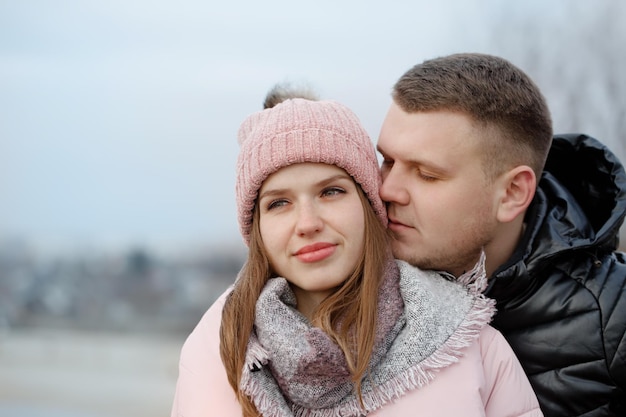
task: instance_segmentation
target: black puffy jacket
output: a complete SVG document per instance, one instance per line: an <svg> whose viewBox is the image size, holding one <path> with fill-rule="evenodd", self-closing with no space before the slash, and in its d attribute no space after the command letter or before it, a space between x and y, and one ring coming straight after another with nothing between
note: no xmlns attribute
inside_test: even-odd
<svg viewBox="0 0 626 417"><path fill-rule="evenodd" d="M583 135L561 135L554 138L546 167L533 202L526 215L526 231L515 253L508 263L499 268L491 278L486 295L497 300L498 312L492 324L503 333L518 356L534 388L545 416L626 416L626 254L615 251L618 243L618 232L626 214L626 173L617 158L597 140Z"/></svg>

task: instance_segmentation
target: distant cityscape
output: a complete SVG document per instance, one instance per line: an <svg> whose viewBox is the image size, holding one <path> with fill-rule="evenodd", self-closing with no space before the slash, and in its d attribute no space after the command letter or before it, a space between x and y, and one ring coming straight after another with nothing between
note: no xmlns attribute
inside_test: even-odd
<svg viewBox="0 0 626 417"><path fill-rule="evenodd" d="M44 256L30 249L28 245L5 242L0 244L0 331L18 328L66 328L95 331L187 333L196 325L201 316L213 302L234 280L245 260L246 252L240 247L204 248L186 256L158 256L146 248L136 248L111 254L94 250L72 254Z"/></svg>
<svg viewBox="0 0 626 417"><path fill-rule="evenodd" d="M183 255L159 255L144 247L113 252L94 249L50 256L39 253L22 242L0 242L0 332L20 328L59 328L75 330L152 333L187 333L192 330L204 312L227 287L232 284L246 257L245 248L236 245L200 248Z"/></svg>

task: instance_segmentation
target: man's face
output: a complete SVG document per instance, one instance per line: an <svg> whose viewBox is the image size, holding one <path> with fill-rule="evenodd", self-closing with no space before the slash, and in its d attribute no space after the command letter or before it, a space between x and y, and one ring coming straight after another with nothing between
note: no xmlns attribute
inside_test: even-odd
<svg viewBox="0 0 626 417"><path fill-rule="evenodd" d="M384 158L381 168L383 183L380 192L381 197L387 204L390 230L393 235L392 247L395 256L424 269L445 270L457 276L473 267L482 248L493 239L498 225L496 217L497 209L498 181L487 181L482 166L479 132L472 124L470 118L461 113L445 111L407 113L393 103L383 123L377 147Z"/></svg>

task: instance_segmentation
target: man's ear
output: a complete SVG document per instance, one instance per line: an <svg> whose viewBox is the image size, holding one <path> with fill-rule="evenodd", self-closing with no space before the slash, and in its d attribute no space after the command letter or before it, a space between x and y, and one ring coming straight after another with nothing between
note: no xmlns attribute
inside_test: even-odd
<svg viewBox="0 0 626 417"><path fill-rule="evenodd" d="M498 221L505 223L511 222L526 210L532 201L535 193L537 181L534 171L528 166L522 165L516 167L505 174L502 179L502 192L497 214Z"/></svg>

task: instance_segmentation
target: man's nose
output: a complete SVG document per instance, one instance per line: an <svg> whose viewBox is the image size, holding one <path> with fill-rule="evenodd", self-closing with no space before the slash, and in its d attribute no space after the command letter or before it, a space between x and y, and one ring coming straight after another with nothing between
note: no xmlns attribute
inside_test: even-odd
<svg viewBox="0 0 626 417"><path fill-rule="evenodd" d="M394 203L402 205L409 204L410 198L407 187L410 186L409 178L394 166L394 167L383 173L382 178L382 184L379 193L382 200L387 203Z"/></svg>

